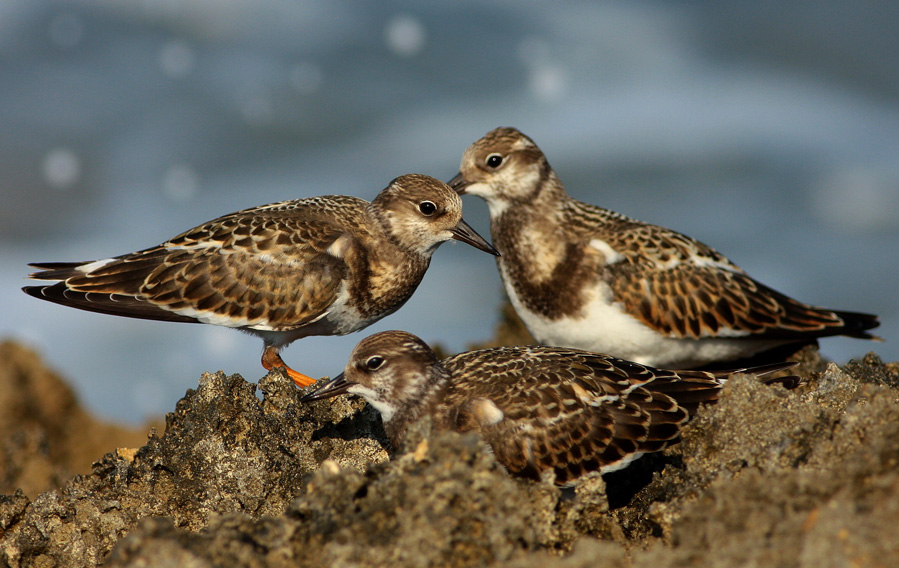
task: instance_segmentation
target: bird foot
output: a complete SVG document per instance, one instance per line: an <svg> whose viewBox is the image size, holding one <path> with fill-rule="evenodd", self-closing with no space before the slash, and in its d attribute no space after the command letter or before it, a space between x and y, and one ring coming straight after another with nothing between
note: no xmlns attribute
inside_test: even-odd
<svg viewBox="0 0 899 568"><path fill-rule="evenodd" d="M273 348L266 347L262 357L262 365L267 370L271 370L275 368L283 368L291 380L300 388L304 388L314 384L316 380L289 367L282 359L277 351Z"/></svg>

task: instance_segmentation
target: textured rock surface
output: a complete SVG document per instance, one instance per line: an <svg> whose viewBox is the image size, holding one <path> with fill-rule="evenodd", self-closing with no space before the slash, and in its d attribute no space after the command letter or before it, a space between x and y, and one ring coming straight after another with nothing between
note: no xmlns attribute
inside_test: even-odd
<svg viewBox="0 0 899 568"><path fill-rule="evenodd" d="M89 475L79 476L31 501L21 493L0 497L0 559L13 566L281 566L512 566L516 567L835 566L899 566L899 467L899 365L882 363L873 355L841 367L821 363L812 349L804 351L802 371L807 383L793 392L743 379L732 380L717 406L704 408L684 433L683 442L618 474L589 479L572 491L510 478L474 437L433 432L423 423L390 462L379 420L360 400L347 397L301 406L292 383L274 372L260 381L263 398L239 376L205 375L167 417L165 434L152 436L137 452L115 451L100 458Z"/></svg>
<svg viewBox="0 0 899 568"><path fill-rule="evenodd" d="M164 436L152 432L146 444L137 451L117 450L99 458L89 475L75 477L58 490L45 492L29 503L21 492L0 500L0 558L12 565L94 566L101 562L123 536L134 529L142 518L165 517L178 529L198 531L223 514L240 513L254 518L282 515L300 487L304 476L316 470L323 459L329 458L348 468L362 470L369 464L388 459L380 441L383 433L374 412L358 400L343 399L330 406L299 405L293 383L276 373L261 380L265 401L256 397L256 388L238 376L227 377L220 373L204 375L197 390L190 390L167 417Z"/></svg>

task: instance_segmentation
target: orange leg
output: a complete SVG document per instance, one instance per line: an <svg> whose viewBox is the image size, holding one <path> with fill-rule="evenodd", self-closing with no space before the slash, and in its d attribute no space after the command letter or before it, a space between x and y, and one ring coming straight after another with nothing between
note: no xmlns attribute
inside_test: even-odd
<svg viewBox="0 0 899 568"><path fill-rule="evenodd" d="M298 387L303 388L308 386L316 382L317 380L298 372L289 367L281 358L277 348L269 346L266 346L263 353L261 363L266 370L271 370L279 367L284 368L288 375Z"/></svg>

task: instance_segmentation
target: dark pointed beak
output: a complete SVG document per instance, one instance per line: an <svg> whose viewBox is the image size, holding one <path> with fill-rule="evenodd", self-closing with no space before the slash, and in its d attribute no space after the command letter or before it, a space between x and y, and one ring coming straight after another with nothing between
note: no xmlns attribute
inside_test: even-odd
<svg viewBox="0 0 899 568"><path fill-rule="evenodd" d="M313 401L326 399L346 393L355 383L349 381L345 378L344 373L341 373L313 392L301 397L300 402L305 403Z"/></svg>
<svg viewBox="0 0 899 568"><path fill-rule="evenodd" d="M463 176L460 171L455 177L450 180L447 184L460 195L465 195L465 190L471 183L464 180Z"/></svg>
<svg viewBox="0 0 899 568"><path fill-rule="evenodd" d="M499 252L493 246L470 227L463 219L456 226L449 231L453 234L452 238L468 244L483 251L487 252L495 256L501 256Z"/></svg>

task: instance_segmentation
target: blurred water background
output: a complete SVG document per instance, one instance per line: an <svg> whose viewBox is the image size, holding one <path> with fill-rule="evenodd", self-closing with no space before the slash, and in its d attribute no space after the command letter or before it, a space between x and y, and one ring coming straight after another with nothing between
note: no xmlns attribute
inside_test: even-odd
<svg viewBox="0 0 899 568"><path fill-rule="evenodd" d="M20 292L29 262L97 259L144 248L226 212L268 202L336 192L370 199L396 175L417 171L447 180L455 174L464 148L500 124L519 127L539 144L573 196L685 232L717 248L762 281L794 297L823 306L880 313L882 345L843 338L823 340L822 352L840 363L873 349L889 360L899 360L899 5L892 1L756 2L512 2L508 1L382 2L319 0L68 0L5 0L0 9L0 334L33 345L74 384L87 406L105 417L131 422L167 412L204 371L238 372L252 382L262 376L260 340L223 328L141 321L93 314L33 300ZM443 246L415 297L401 311L360 333L341 338L307 338L284 351L287 362L313 377L340 372L353 345L370 332L403 328L454 351L491 336L503 292L493 260L468 246ZM483 235L489 235L486 206L469 196L465 216Z"/></svg>

